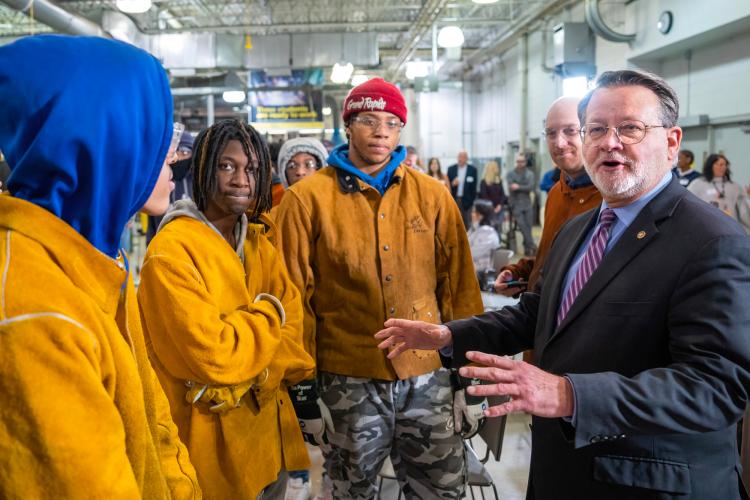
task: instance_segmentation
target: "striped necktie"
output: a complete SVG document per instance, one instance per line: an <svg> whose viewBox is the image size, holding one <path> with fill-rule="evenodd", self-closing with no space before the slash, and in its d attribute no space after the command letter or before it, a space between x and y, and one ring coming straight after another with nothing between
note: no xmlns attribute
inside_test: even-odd
<svg viewBox="0 0 750 500"><path fill-rule="evenodd" d="M580 265L571 283L559 308L557 316L557 326L561 323L566 316L576 298L585 284L589 279L602 260L607 243L610 236L612 226L617 219L615 212L611 208L606 208L600 213L598 225L586 250Z"/></svg>

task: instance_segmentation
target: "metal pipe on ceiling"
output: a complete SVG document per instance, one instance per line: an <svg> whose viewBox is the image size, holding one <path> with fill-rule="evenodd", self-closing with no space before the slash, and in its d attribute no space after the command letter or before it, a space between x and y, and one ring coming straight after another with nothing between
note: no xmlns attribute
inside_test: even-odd
<svg viewBox="0 0 750 500"><path fill-rule="evenodd" d="M520 99L519 98L520 106L519 141L519 152L525 153L527 148L528 110L528 59L529 55L528 50L528 41L529 35L526 31L521 37L519 41L520 48L519 61Z"/></svg>
<svg viewBox="0 0 750 500"><path fill-rule="evenodd" d="M548 47L548 32L550 31L549 26L549 18L544 21L541 27L542 41L542 51L540 67L543 72L552 74L555 68L547 65Z"/></svg>
<svg viewBox="0 0 750 500"><path fill-rule="evenodd" d="M103 30L100 26L86 19L71 13L54 4L47 0L0 0L1 1L12 8L29 15L33 4L33 17L40 22L60 32L75 35L96 36L110 38L110 35Z"/></svg>
<svg viewBox="0 0 750 500"><path fill-rule="evenodd" d="M451 76L458 78L463 74L468 74L472 72L475 67L480 65L484 62L508 50L515 45L519 38L531 28L533 24L567 6L578 2L578 0L553 0L548 3L544 3L526 14L517 21L513 23L511 28L507 30L486 47L479 48L476 53L469 57L461 64L457 70L453 71Z"/></svg>
<svg viewBox="0 0 750 500"><path fill-rule="evenodd" d="M625 43L629 42L635 39L636 33L629 34L625 34L614 31L604 22L599 9L599 0L585 0L584 8L586 20L591 29L599 36L609 41Z"/></svg>
<svg viewBox="0 0 750 500"><path fill-rule="evenodd" d="M186 26L182 28L169 28L162 30L148 29L143 32L150 34L169 34L198 31L203 32L250 33L254 35L264 35L276 33L286 34L299 32L306 33L335 32L356 32L369 31L381 33L399 33L408 28L413 24L407 21L380 21L378 22L351 22L301 23L253 24L231 25L224 24L209 26L194 27Z"/></svg>
<svg viewBox="0 0 750 500"><path fill-rule="evenodd" d="M397 75L407 60L409 60L422 38L433 25L443 8L448 4L449 0L427 0L422 8L410 34L411 38L404 46L397 57L395 61L388 70L388 79L393 80Z"/></svg>

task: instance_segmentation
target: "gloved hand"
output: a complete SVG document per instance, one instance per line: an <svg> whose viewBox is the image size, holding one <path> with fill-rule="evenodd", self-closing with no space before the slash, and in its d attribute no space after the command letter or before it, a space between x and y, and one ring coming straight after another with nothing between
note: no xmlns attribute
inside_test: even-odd
<svg viewBox="0 0 750 500"><path fill-rule="evenodd" d="M333 424L329 410L318 396L317 389L317 383L315 379L309 379L289 388L289 394L299 421L300 426L305 441L315 446L319 446L323 449L327 449L329 444L326 432L333 432Z"/></svg>
<svg viewBox="0 0 750 500"><path fill-rule="evenodd" d="M280 319L280 326L284 327L285 323L285 310L280 300L276 297L270 294L266 293L259 293L255 298L253 302L257 303L263 300L271 303L276 309Z"/></svg>
<svg viewBox="0 0 750 500"><path fill-rule="evenodd" d="M461 377L455 370L451 370L451 380L454 391L453 402L453 424L454 432L460 435L464 439L472 438L482 427L485 421L484 410L488 409L488 402L485 396L472 396L466 391L466 387L480 384L479 379L472 379Z"/></svg>
<svg viewBox="0 0 750 500"><path fill-rule="evenodd" d="M204 403L209 405L209 411L216 413L225 413L230 410L240 406L243 397L250 391L257 381L257 378L246 382L234 385L226 386L218 386L197 384L191 381L185 382L188 389L185 398L187 402L191 404ZM266 379L268 372L264 372Z"/></svg>

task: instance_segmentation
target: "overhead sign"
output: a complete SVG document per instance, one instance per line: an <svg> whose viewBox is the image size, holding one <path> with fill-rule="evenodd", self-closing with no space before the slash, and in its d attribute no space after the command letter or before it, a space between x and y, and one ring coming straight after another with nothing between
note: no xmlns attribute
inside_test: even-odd
<svg viewBox="0 0 750 500"><path fill-rule="evenodd" d="M250 71L248 96L251 107L251 119L253 123L261 128L323 128L322 109L322 91L323 73L320 68L310 70L293 70L283 75L271 74L265 71Z"/></svg>

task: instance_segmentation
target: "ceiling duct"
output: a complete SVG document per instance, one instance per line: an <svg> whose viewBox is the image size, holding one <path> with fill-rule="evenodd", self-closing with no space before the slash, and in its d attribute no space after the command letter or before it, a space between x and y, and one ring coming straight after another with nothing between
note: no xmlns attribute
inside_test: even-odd
<svg viewBox="0 0 750 500"><path fill-rule="evenodd" d="M512 27L503 33L496 39L485 47L481 47L471 56L466 58L458 70L451 72L453 77L461 77L462 72L464 76L473 72L475 68L480 66L485 62L513 47L524 34L536 23L569 5L577 3L577 0L551 0L550 2L544 3L533 9L523 16L511 23Z"/></svg>
<svg viewBox="0 0 750 500"><path fill-rule="evenodd" d="M379 62L379 53L376 32L326 34L308 33L273 35L254 35L252 39L252 49L246 49L244 36L211 32L146 34L140 31L130 18L118 12L106 11L102 18L102 27L115 37L148 51L160 60L167 69L243 68L250 69L328 67L343 59L359 67L376 66Z"/></svg>
<svg viewBox="0 0 750 500"><path fill-rule="evenodd" d="M625 43L632 41L636 38L636 34L625 34L619 33L611 29L603 20L599 8L599 0L585 0L585 16L588 24L597 35L609 41Z"/></svg>
<svg viewBox="0 0 750 500"><path fill-rule="evenodd" d="M103 29L115 39L126 42L148 51L150 50L149 41L149 37L141 32L130 17L118 11L105 10L102 14L102 19L101 21Z"/></svg>
<svg viewBox="0 0 750 500"><path fill-rule="evenodd" d="M427 0L421 9L418 18L415 22L409 33L410 37L409 41L403 46L396 59L389 69L387 79L391 80L395 79L400 71L416 50L422 38L433 26L444 7L448 4L448 0Z"/></svg>
<svg viewBox="0 0 750 500"><path fill-rule="evenodd" d="M107 37L110 37L101 27L86 19L73 14L53 4L47 0L1 0L7 5L28 15L33 3L33 13L34 19L60 32L73 35L77 35Z"/></svg>

